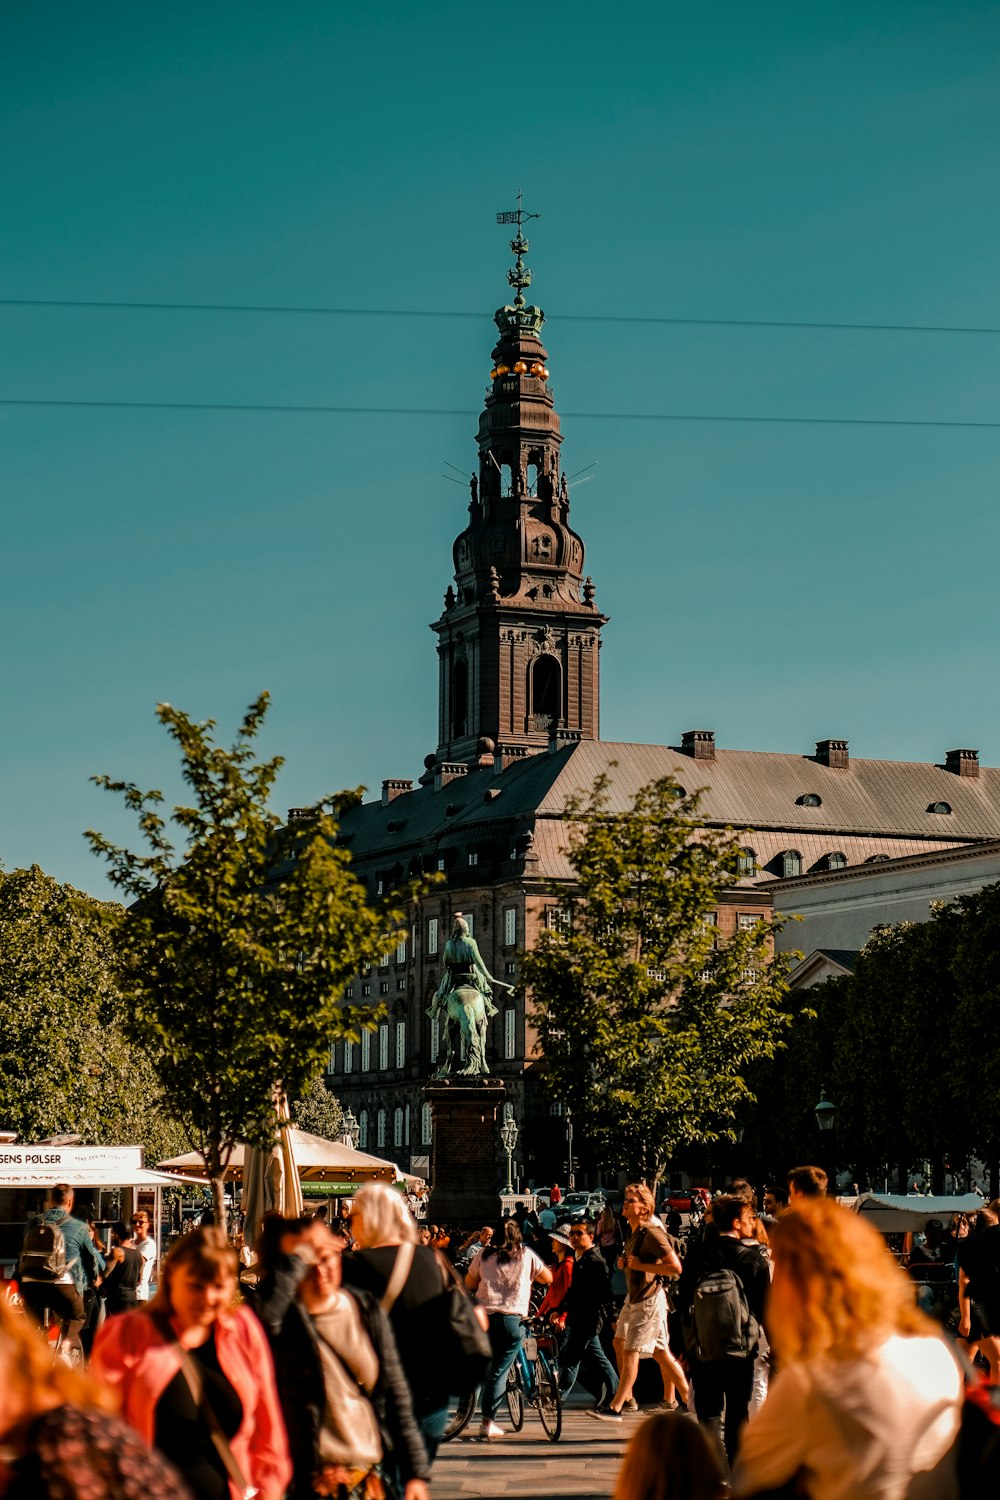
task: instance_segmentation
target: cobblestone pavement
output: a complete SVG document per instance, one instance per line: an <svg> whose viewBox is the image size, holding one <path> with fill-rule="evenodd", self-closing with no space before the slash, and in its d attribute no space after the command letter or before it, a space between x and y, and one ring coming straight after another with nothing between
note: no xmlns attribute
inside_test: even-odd
<svg viewBox="0 0 1000 1500"><path fill-rule="evenodd" d="M547 1496L585 1500L612 1495L621 1455L642 1414L626 1418L621 1426L596 1421L587 1415L589 1400L576 1403L575 1392L563 1414L562 1434L558 1442L549 1442L534 1411L526 1408L522 1432L513 1434L503 1411L500 1421L506 1436L489 1443L478 1441L478 1415L460 1437L442 1446L434 1465L431 1488L435 1500L487 1500L498 1495L522 1496L527 1500L544 1500Z"/></svg>

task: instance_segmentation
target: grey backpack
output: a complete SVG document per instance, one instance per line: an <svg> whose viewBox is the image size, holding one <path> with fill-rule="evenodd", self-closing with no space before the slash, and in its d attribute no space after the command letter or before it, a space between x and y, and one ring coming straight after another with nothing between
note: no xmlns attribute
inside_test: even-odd
<svg viewBox="0 0 1000 1500"><path fill-rule="evenodd" d="M58 1282L63 1279L67 1270L65 1237L59 1224L46 1218L28 1227L23 1238L19 1261L19 1274L26 1280Z"/></svg>
<svg viewBox="0 0 1000 1500"><path fill-rule="evenodd" d="M708 1273L695 1285L690 1315L692 1338L692 1352L695 1358L704 1362L716 1362L734 1358L746 1358L757 1344L760 1329L749 1308L741 1278L731 1269L718 1269Z"/></svg>

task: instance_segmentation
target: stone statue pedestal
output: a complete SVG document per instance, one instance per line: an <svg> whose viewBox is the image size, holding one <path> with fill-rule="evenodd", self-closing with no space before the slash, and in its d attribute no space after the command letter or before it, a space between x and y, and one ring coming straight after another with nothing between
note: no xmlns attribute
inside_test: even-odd
<svg viewBox="0 0 1000 1500"><path fill-rule="evenodd" d="M500 1214L501 1171L496 1120L507 1091L502 1080L483 1078L447 1078L429 1081L423 1088L424 1099L432 1105L433 1130L430 1173L432 1188L428 1214L430 1221L469 1224L497 1221Z"/></svg>

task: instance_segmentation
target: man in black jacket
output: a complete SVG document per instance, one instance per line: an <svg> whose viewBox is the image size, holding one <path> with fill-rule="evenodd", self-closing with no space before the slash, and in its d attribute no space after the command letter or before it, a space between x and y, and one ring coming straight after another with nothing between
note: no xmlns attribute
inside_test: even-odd
<svg viewBox="0 0 1000 1500"><path fill-rule="evenodd" d="M611 1300L610 1277L605 1259L594 1245L594 1226L590 1220L581 1219L574 1221L569 1230L575 1256L572 1279L561 1309L561 1319L567 1330L561 1351L559 1384L564 1398L571 1391L578 1377L598 1403L609 1398L617 1386L617 1374L602 1345L600 1336Z"/></svg>
<svg viewBox="0 0 1000 1500"><path fill-rule="evenodd" d="M712 1220L700 1237L690 1242L679 1283L679 1299L688 1330L697 1288L705 1277L721 1270L731 1270L739 1279L750 1312L759 1327L763 1324L765 1301L770 1282L767 1260L759 1243L740 1243L751 1239L755 1216L751 1203L735 1195L724 1195L714 1200L711 1207ZM713 1433L723 1459L734 1460L741 1428L748 1419L758 1345L754 1339L746 1353L717 1360L693 1360L694 1405L699 1422Z"/></svg>
<svg viewBox="0 0 1000 1500"><path fill-rule="evenodd" d="M361 1385L377 1424L384 1462L398 1471L404 1484L404 1500L429 1500L429 1467L391 1327L376 1300L362 1290L347 1292L340 1289L341 1243L323 1222L290 1221L288 1232L281 1236L273 1265L267 1267L250 1303L269 1336L294 1472L288 1500L313 1500L313 1477L326 1467L357 1469L369 1464L371 1450L330 1458L338 1442L358 1443L364 1438L364 1408L356 1406ZM331 1381L352 1405L341 1431L330 1431L331 1416L337 1416L340 1404ZM378 1366L370 1383L365 1377L364 1361L371 1365L373 1353ZM349 1337L337 1338L336 1327L344 1327Z"/></svg>

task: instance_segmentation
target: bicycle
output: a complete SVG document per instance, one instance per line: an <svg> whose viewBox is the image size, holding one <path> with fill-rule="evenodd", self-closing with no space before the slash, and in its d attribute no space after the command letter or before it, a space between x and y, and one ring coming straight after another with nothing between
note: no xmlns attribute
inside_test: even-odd
<svg viewBox="0 0 1000 1500"><path fill-rule="evenodd" d="M528 1333L520 1345L508 1376L505 1397L513 1431L520 1431L523 1425L525 1401L536 1409L543 1428L551 1442L557 1441L561 1435L562 1421L562 1402L556 1375L555 1337L549 1328L527 1322Z"/></svg>
<svg viewBox="0 0 1000 1500"><path fill-rule="evenodd" d="M449 1442L465 1430L475 1413L478 1395L478 1391L474 1388L468 1395L452 1398L449 1409L449 1418L441 1439L442 1443Z"/></svg>

